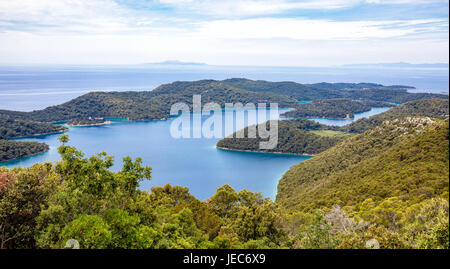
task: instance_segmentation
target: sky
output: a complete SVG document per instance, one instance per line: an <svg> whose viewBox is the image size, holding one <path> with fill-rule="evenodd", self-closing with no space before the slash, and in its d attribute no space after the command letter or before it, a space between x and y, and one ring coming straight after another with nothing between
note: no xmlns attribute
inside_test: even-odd
<svg viewBox="0 0 450 269"><path fill-rule="evenodd" d="M0 64L133 64L176 60L190 62L199 62L216 65L312 66L323 66L349 64L405 62L414 63L449 63L449 2L438 0L308 0L301 1L281 0L0 0Z"/></svg>

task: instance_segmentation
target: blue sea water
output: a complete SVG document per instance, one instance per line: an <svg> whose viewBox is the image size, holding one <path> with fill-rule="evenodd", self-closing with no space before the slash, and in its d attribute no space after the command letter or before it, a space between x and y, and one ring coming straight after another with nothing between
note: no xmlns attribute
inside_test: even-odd
<svg viewBox="0 0 450 269"><path fill-rule="evenodd" d="M334 126L343 126L348 124L356 120L363 118L367 118L374 115L382 113L391 108L389 107L374 107L369 111L361 113L355 113L354 118L348 119L339 119L319 118L309 118L307 119L313 120L322 124Z"/></svg>
<svg viewBox="0 0 450 269"><path fill-rule="evenodd" d="M141 157L145 165L149 165L153 168L152 179L141 184L141 188L148 190L153 186L161 186L167 183L189 187L192 194L201 199L205 199L214 194L217 188L225 184L229 184L237 190L247 189L257 192L262 192L264 196L274 198L276 193L276 186L283 173L291 166L311 157L305 156L239 152L220 150L215 147L219 138L208 139L203 137L198 139L181 138L177 139L173 138L170 133L170 127L174 119L165 121L150 121L144 122L116 121L109 125L86 127L71 127L68 133L70 140L69 144L75 146L89 156L104 151L115 157L116 162L113 170L119 170L121 166L121 159L126 156ZM49 135L40 137L26 138L16 140L44 142L50 146L50 151L39 155L12 161L0 164L10 168L18 165L27 167L37 162L55 161L59 159L57 148L59 146L58 135ZM256 121L249 121L247 115L243 123L245 126L256 123ZM223 136L231 134L225 132L225 119L222 126ZM193 124L192 114L190 114L192 128L196 128ZM202 116L202 124L209 116ZM284 113L287 109L280 109L278 113ZM225 117L225 111L218 111ZM234 124L231 132L237 130ZM237 113L232 113L235 121ZM257 122L264 121L258 118Z"/></svg>
<svg viewBox="0 0 450 269"><path fill-rule="evenodd" d="M153 168L152 179L141 184L141 189L149 190L153 186L161 186L167 184L186 186L198 199L206 199L215 193L216 189L224 184L228 184L237 190L246 189L257 192L262 192L265 197L275 198L277 184L282 175L292 166L310 158L309 156L242 152L219 150L215 146L219 138L208 139L203 137L198 139L173 138L170 133L170 128L174 118L166 121L157 121L137 122L114 119L113 123L109 125L86 127L71 127L67 133L71 139L69 144L76 147L88 156L104 151L115 157L116 163L112 170L119 170L121 166L121 159L126 156L141 157L145 165L149 165ZM50 147L50 151L42 154L0 164L9 168L19 166L27 167L37 162L56 161L60 158L56 150L59 145L58 135L48 135L44 136L18 139L20 141L34 141L47 143ZM389 108L375 108L370 111L355 115L357 118L366 117L386 110ZM342 120L326 119L325 124L341 125ZM246 126L256 123L256 121L249 121L247 115L242 123ZM231 133L226 131L225 120L222 127L224 137ZM279 109L278 114L285 113L289 109ZM204 115L201 119L203 124L209 117ZM190 115L191 127L194 128L192 113ZM226 111L219 111L224 119L225 115ZM229 130L236 131L236 124ZM237 121L235 112L232 118ZM268 111L265 118L269 119ZM258 118L257 122L265 121ZM319 119L322 123L325 119Z"/></svg>
<svg viewBox="0 0 450 269"><path fill-rule="evenodd" d="M161 84L180 80L221 79L240 77L278 81L287 80L306 83L326 82L372 82L386 84L404 84L418 87L417 91L438 92L448 93L448 69L444 72L440 70L434 71L422 70L388 72L324 68L309 69L295 68L221 67L166 67L147 65L140 66L110 66L106 67L96 66L85 67L69 66L0 67L0 109L30 111L61 103L93 90L151 90ZM68 133L70 137L70 144L85 152L87 156L103 151L115 156L116 163L113 169L119 170L123 156L142 157L144 164L153 167L152 180L141 183L141 188L148 190L153 186L161 186L168 183L188 187L193 194L200 199L206 199L215 193L216 189L227 183L237 190L247 189L257 192L262 192L264 196L275 198L277 182L290 167L309 158L303 156L223 151L215 148L218 138L208 139L175 139L170 136L170 126L174 119L166 121L136 122L121 121L116 118L113 124L93 127L72 127ZM20 140L44 142L50 145L50 151L39 155L1 164L8 167L29 166L37 162L58 160L57 148L59 145L56 134L40 137L26 138ZM387 110L387 108L374 108L370 111L355 115L355 119L338 120L334 119L313 119L322 123L332 125L344 125L356 119L373 115Z"/></svg>
<svg viewBox="0 0 450 269"><path fill-rule="evenodd" d="M97 91L151 90L162 84L177 81L190 81L204 79L224 79L236 77L274 81L293 81L301 83L334 82L367 82L380 83L386 85L407 85L416 87L412 92L449 93L449 77L448 68L348 68L326 67L267 67L235 66L178 66L145 64L143 65L86 66L0 66L0 109L27 111L38 109L68 101L87 92Z"/></svg>

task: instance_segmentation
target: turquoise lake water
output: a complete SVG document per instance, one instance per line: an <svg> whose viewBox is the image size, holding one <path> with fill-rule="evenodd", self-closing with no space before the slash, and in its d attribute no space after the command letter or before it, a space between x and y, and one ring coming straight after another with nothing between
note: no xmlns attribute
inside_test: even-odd
<svg viewBox="0 0 450 269"><path fill-rule="evenodd" d="M149 190L153 186L161 186L168 183L188 187L191 193L200 199L206 199L213 195L217 188L225 184L229 184L238 191L244 189L262 193L266 197L275 198L277 184L282 175L292 166L309 158L305 156L259 153L238 152L219 150L215 146L219 138L182 139L171 138L170 127L174 119L164 121L133 122L123 121L116 121L109 125L88 127L71 127L67 133L70 138L69 144L75 146L88 156L104 151L114 156L116 161L113 170L119 170L121 166L121 159L129 154L132 158L141 157L145 165L149 165L153 168L152 179L141 184L141 189ZM7 167L23 166L27 167L37 162L54 161L60 159L56 149L59 145L58 135L47 135L47 136L19 139L17 140L44 142L50 145L50 151L39 155L0 164ZM368 112L357 114L358 118L375 114L387 110L387 108L375 108ZM344 120L318 119L329 124L342 125ZM245 118L244 125L255 124ZM225 125L223 125L224 135L230 135L225 132ZM204 116L201 121L203 122L209 117ZM288 110L280 109L279 114ZM219 111L224 115L225 111Z"/></svg>
<svg viewBox="0 0 450 269"><path fill-rule="evenodd" d="M273 67L222 67L218 66L192 67L166 67L147 65L134 66L0 66L0 109L28 111L62 103L90 91L101 90L105 91L142 90L151 90L161 84L180 80L223 79L237 77L275 81L294 81L303 83L330 82L374 82L388 85L401 84L416 86L415 92L441 92L448 93L448 69L438 70L418 69L378 70L359 68L323 68L297 67L293 68ZM104 126L71 128L68 133L71 139L70 144L85 152L87 156L103 151L115 156L116 164L113 169L120 169L122 157L129 155L134 158L142 156L144 164L153 166L152 180L141 183L141 188L148 190L153 186L160 186L167 183L189 187L191 193L201 199L209 198L222 184L229 184L238 191L245 188L256 192L261 191L265 197L275 198L277 182L290 167L310 157L300 156L222 151L215 148L218 138L210 139L175 139L170 136L171 121L135 122L120 121ZM57 148L59 144L56 135L22 139L22 140L44 142L51 146L50 151L37 156L0 164L8 167L29 166L37 162L58 160ZM383 112L388 108L374 108L370 111L354 115L356 119L313 119L324 124L341 126L360 118Z"/></svg>

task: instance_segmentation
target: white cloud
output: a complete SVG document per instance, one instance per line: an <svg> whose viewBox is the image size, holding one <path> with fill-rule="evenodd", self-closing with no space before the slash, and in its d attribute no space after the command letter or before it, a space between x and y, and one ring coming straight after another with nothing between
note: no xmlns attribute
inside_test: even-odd
<svg viewBox="0 0 450 269"><path fill-rule="evenodd" d="M335 39L350 40L376 38L386 38L403 37L420 32L422 33L431 33L435 31L437 27L448 27L448 22L440 20L432 20L388 21L353 21L345 22L322 20L313 20L282 18L263 18L261 19L231 20L221 20L204 23L195 34L203 36L227 39L266 39L281 38L303 40L331 40Z"/></svg>
<svg viewBox="0 0 450 269"><path fill-rule="evenodd" d="M205 15L214 16L235 17L261 15L269 15L298 10L329 10L349 8L362 4L406 5L412 5L436 3L445 3L448 1L442 0L300 0L302 1L294 0L224 0L220 1L216 0L159 0L159 2L183 10L187 10Z"/></svg>
<svg viewBox="0 0 450 269"><path fill-rule="evenodd" d="M138 12L122 6L111 0L20 0L16 1L0 0L0 44L0 61L6 63L135 63L178 59L188 61L201 61L214 64L317 65L350 63L407 61L412 62L448 62L448 19L357 21L342 21L317 19L269 17L241 19L237 17L209 20L199 17L194 20L184 17L158 17L150 13ZM223 1L216 5L212 5L212 0L201 1L187 0L163 0L167 5L188 6L191 11L205 12L209 7L225 14L261 14L282 12L293 9L322 8L341 8L356 4L361 1L343 0L333 1L329 0L301 1L272 0L260 1L251 0ZM408 3L419 3L420 1L409 0ZM408 0L392 0L398 3Z"/></svg>

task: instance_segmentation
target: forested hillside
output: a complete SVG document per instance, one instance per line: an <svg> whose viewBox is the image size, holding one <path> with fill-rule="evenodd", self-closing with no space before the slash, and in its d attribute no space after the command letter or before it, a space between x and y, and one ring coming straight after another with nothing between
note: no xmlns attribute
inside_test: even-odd
<svg viewBox="0 0 450 269"><path fill-rule="evenodd" d="M0 113L0 139L6 139L44 134L59 133L68 129L62 126L28 120L15 119L8 116L2 115Z"/></svg>
<svg viewBox="0 0 450 269"><path fill-rule="evenodd" d="M42 153L49 150L49 146L44 143L32 142L12 141L4 140L0 140L0 163L3 162L19 158L21 158L37 154Z"/></svg>
<svg viewBox="0 0 450 269"><path fill-rule="evenodd" d="M275 152L313 155L321 152L333 146L344 139L350 134L359 133L372 129L379 125L384 121L409 116L419 116L430 117L438 119L444 119L448 117L449 105L449 101L444 99L423 99L425 100L411 101L394 107L383 113L366 118L360 119L348 125L340 127L323 125L316 122L305 119L292 119L279 121L278 126L278 144L276 148L272 150L260 150L259 145L262 140L259 138L247 138L248 128L244 129L245 138L236 138L236 133L219 141L217 147L230 150L241 150L267 152ZM320 113L333 112L333 108L337 107L337 111L342 108L356 104L355 107L365 107L365 102L356 101L352 101L345 99L333 99L331 100L319 100L312 103L303 104L311 108L308 113ZM366 101L372 105L376 105L378 102ZM283 115L292 116L290 112ZM297 111L291 111L296 115Z"/></svg>
<svg viewBox="0 0 450 269"><path fill-rule="evenodd" d="M278 82L256 81L241 79L229 79L224 81L208 80L203 80L191 82L177 82L161 85L152 91L132 92L91 92L63 104L49 107L45 109L31 112L24 112L0 110L0 115L6 115L16 119L22 119L46 122L66 121L77 118L98 117L123 117L133 120L153 120L168 119L171 105L178 102L183 102L191 106L193 94L200 94L202 98L202 103L215 102L223 107L225 103L278 103L280 107L295 107L299 100L311 100L335 98L361 99L377 101L401 103L407 101L428 98L449 98L445 95L409 93L404 89L381 86L377 84L367 84L368 88L323 88L291 82Z"/></svg>
<svg viewBox="0 0 450 269"><path fill-rule="evenodd" d="M294 110L282 114L283 117L304 118L312 117L333 118L353 118L355 113L359 113L363 112L368 111L373 107L390 107L395 106L385 102L365 100L355 100L345 99L339 98L341 99L330 99L316 100L310 103L301 103L296 106Z"/></svg>
<svg viewBox="0 0 450 269"><path fill-rule="evenodd" d="M409 218L416 218L417 210L421 204L436 198L442 198L448 201L449 175L449 119L437 121L422 117L407 117L389 121L373 129L359 135L351 137L340 144L314 157L291 168L281 179L278 186L277 201L292 212L313 212L320 208L329 209L338 206L349 216L367 222L376 223L389 229L393 232L400 233L412 225ZM447 233L440 235L446 237L448 248L448 205L447 203L440 229L447 229Z"/></svg>
<svg viewBox="0 0 450 269"><path fill-rule="evenodd" d="M271 92L287 95L301 101L307 100L311 101L319 99L345 98L355 100L361 99L396 103L400 104L408 101L433 98L439 98L448 99L448 95L424 93L409 93L407 90L414 87L400 85L386 86L380 84L370 83L327 83L303 84L292 82L272 82L260 80L236 79L236 78L223 81L240 88L249 90Z"/></svg>
<svg viewBox="0 0 450 269"><path fill-rule="evenodd" d="M430 117L438 119L446 119L449 115L449 99L425 99L423 100L411 101L395 107L390 109L383 113L376 115L372 116L369 118L363 118L349 124L339 129L342 131L356 133L360 133L373 128L377 126L386 120L390 120L401 117L412 116L417 116Z"/></svg>
<svg viewBox="0 0 450 269"><path fill-rule="evenodd" d="M312 155L319 153L331 147L345 138L346 134L330 130L327 126L305 119L295 119L291 120L278 121L278 145L273 149L260 149L260 141L267 141L267 139L261 139L260 137L252 138L248 138L248 126L244 130L244 138L237 138L235 133L221 140L217 143L217 147L221 149L266 152L271 152ZM265 127L267 131L270 127L270 122L265 122L266 126L254 126L259 134L258 128Z"/></svg>

